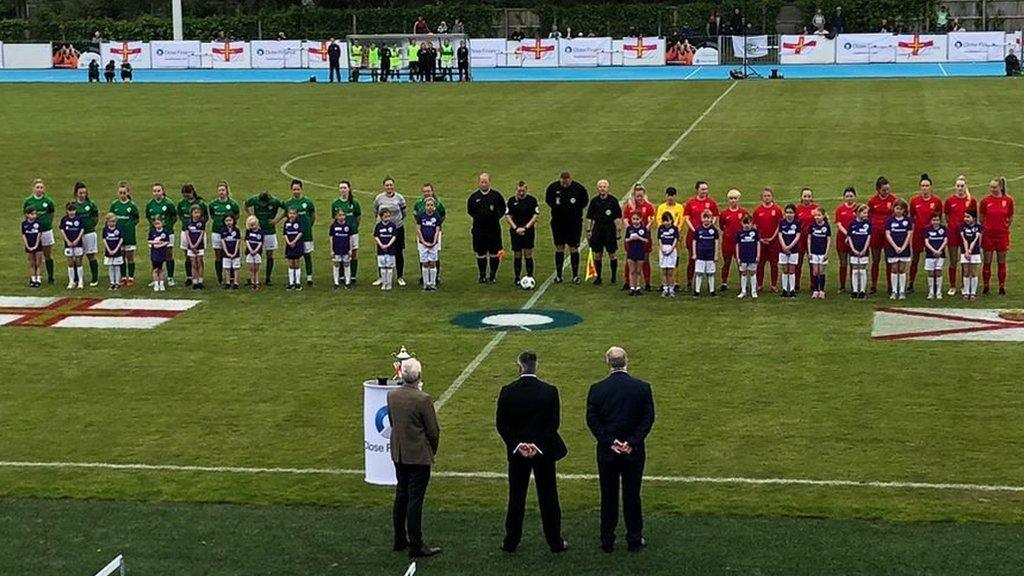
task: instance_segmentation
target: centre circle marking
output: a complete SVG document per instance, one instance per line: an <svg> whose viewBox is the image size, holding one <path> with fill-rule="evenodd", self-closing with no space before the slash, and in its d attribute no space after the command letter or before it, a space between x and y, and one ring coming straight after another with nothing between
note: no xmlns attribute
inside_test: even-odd
<svg viewBox="0 0 1024 576"><path fill-rule="evenodd" d="M578 315L563 311L555 310L536 310L504 309L502 310L488 310L469 312L460 314L451 320L453 324L466 328L475 329L509 331L516 330L528 331L556 329L570 327L580 323L583 319Z"/></svg>
<svg viewBox="0 0 1024 576"><path fill-rule="evenodd" d="M529 327L531 328L545 325L554 322L553 318L547 315L531 313L504 313L502 314L496 314L482 318L481 322L486 325L496 327Z"/></svg>

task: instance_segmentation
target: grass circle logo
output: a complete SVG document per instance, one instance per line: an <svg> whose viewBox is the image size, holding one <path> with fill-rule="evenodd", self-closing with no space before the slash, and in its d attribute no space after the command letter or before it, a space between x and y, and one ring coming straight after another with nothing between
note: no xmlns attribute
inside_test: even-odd
<svg viewBox="0 0 1024 576"><path fill-rule="evenodd" d="M391 433L391 425L388 417L389 413L387 406L383 406L376 412L374 420L376 429L381 436L387 439L390 439Z"/></svg>
<svg viewBox="0 0 1024 576"><path fill-rule="evenodd" d="M512 331L527 331L546 330L570 327L582 322L582 317L565 311L548 310L499 309L470 312L461 314L452 319L452 323L465 328L476 329Z"/></svg>

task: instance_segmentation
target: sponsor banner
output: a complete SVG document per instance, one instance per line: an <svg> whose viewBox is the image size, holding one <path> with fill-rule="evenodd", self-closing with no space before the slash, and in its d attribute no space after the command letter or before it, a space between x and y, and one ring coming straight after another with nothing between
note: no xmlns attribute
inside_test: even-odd
<svg viewBox="0 0 1024 576"><path fill-rule="evenodd" d="M328 69L330 65L328 53L328 49L330 45L330 40L307 40L302 43L302 66L309 68L317 68ZM348 47L346 42L336 40L341 52L339 63L340 68L348 68Z"/></svg>
<svg viewBox="0 0 1024 576"><path fill-rule="evenodd" d="M100 46L90 44L76 45L72 43L53 42L51 45L51 64L53 68L69 69L84 68L88 68L89 61L99 58L100 54ZM18 66L10 65L13 68L26 66Z"/></svg>
<svg viewBox="0 0 1024 576"><path fill-rule="evenodd" d="M0 296L0 326L111 329L152 329L174 318L199 304L199 300L167 299L108 299L75 297L61 298Z"/></svg>
<svg viewBox="0 0 1024 576"><path fill-rule="evenodd" d="M3 52L4 52L3 46L3 42L0 42L0 68L3 68L4 66Z"/></svg>
<svg viewBox="0 0 1024 576"><path fill-rule="evenodd" d="M558 40L554 39L540 38L535 39L524 39L518 43L514 42L517 62L522 67L558 67Z"/></svg>
<svg viewBox="0 0 1024 576"><path fill-rule="evenodd" d="M113 59L119 67L124 61L130 63L133 68L152 68L151 51L150 44L139 41L113 41L101 44L101 54L102 62L108 62Z"/></svg>
<svg viewBox="0 0 1024 576"><path fill-rule="evenodd" d="M2 46L4 66L11 69L44 69L52 67L52 47L50 43L21 44L7 43Z"/></svg>
<svg viewBox="0 0 1024 576"><path fill-rule="evenodd" d="M364 384L364 426L365 482L375 485L392 486L397 484L395 469L391 454L391 424L388 413L387 398L389 391L398 387L398 382L391 380L385 380L382 386L378 380L366 380Z"/></svg>
<svg viewBox="0 0 1024 576"><path fill-rule="evenodd" d="M471 68L489 68L502 67L506 65L507 42L505 39L487 38L473 38L469 40L470 58L470 64Z"/></svg>
<svg viewBox="0 0 1024 576"><path fill-rule="evenodd" d="M836 46L836 63L891 63L896 61L896 45L895 36L891 34L842 34L837 37Z"/></svg>
<svg viewBox="0 0 1024 576"><path fill-rule="evenodd" d="M1001 61L1005 56L1005 50L1006 36L1004 32L951 32L948 36L948 61Z"/></svg>
<svg viewBox="0 0 1024 576"><path fill-rule="evenodd" d="M153 68L195 68L202 67L202 47L200 41L151 41L150 46L151 59Z"/></svg>
<svg viewBox="0 0 1024 576"><path fill-rule="evenodd" d="M769 55L769 44L767 35L759 35L757 36L748 36L745 38L741 36L732 36L733 51L736 58L760 58Z"/></svg>
<svg viewBox="0 0 1024 576"><path fill-rule="evenodd" d="M704 46L705 47L698 48L694 55L693 64L700 66L713 66L719 64L719 52L716 48Z"/></svg>
<svg viewBox="0 0 1024 576"><path fill-rule="evenodd" d="M815 35L780 35L780 64L831 64L836 62L836 39Z"/></svg>
<svg viewBox="0 0 1024 576"><path fill-rule="evenodd" d="M209 58L213 68L251 68L251 49L249 43L241 41L222 41L222 42L203 43L203 55Z"/></svg>
<svg viewBox="0 0 1024 576"><path fill-rule="evenodd" d="M947 35L923 35L915 34L913 35L896 35L897 53L896 51L896 62L945 62L947 58Z"/></svg>
<svg viewBox="0 0 1024 576"><path fill-rule="evenodd" d="M558 40L559 65L564 67L595 66L611 66L612 41L611 37L577 37Z"/></svg>
<svg viewBox="0 0 1024 576"><path fill-rule="evenodd" d="M660 66L665 64L666 58L665 39L656 37L624 37L623 42L623 66Z"/></svg>
<svg viewBox="0 0 1024 576"><path fill-rule="evenodd" d="M1019 57L1022 55L1022 32L1020 31L1014 32L1006 33L1005 40L1005 54L1007 54L1011 51Z"/></svg>
<svg viewBox="0 0 1024 576"><path fill-rule="evenodd" d="M1024 341L1024 310L972 309L948 308L882 308L875 311L872 329L872 338L883 340L972 341L1017 342Z"/></svg>
<svg viewBox="0 0 1024 576"><path fill-rule="evenodd" d="M302 68L302 42L298 40L255 40L250 43L252 63L252 68Z"/></svg>

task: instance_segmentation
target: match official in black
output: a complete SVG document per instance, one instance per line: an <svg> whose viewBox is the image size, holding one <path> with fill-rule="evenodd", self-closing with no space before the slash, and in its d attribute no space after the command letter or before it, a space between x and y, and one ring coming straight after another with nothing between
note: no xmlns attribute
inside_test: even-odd
<svg viewBox="0 0 1024 576"><path fill-rule="evenodd" d="M481 173L478 179L478 189L471 194L467 202L467 211L472 220L472 239L473 249L476 255L479 274L479 283L495 283L499 264L499 253L502 249L501 223L506 213L507 207L502 195L491 187L489 174ZM490 274L487 273L488 262L490 266Z"/></svg>
<svg viewBox="0 0 1024 576"><path fill-rule="evenodd" d="M460 82L469 81L470 79L469 73L470 53L465 40L461 40L460 45L456 51L456 56L459 79Z"/></svg>
<svg viewBox="0 0 1024 576"><path fill-rule="evenodd" d="M587 230L588 242L593 253L597 275L594 284L600 286L603 282L602 278L603 268L603 256L606 252L610 258L611 284L617 284L618 263L617 258L618 243L622 233L622 210L618 199L610 194L610 184L608 180L602 179L597 182L598 194L590 202L587 213Z"/></svg>
<svg viewBox="0 0 1024 576"><path fill-rule="evenodd" d="M513 553L521 542L526 501L531 472L534 476L545 539L552 552L563 552L569 547L561 534L561 513L557 489L556 462L566 456L567 448L558 431L560 423L560 400L557 388L542 381L536 375L537 353L527 351L520 354L517 360L519 379L501 389L497 402L496 427L506 447L509 485L506 533L501 550Z"/></svg>
<svg viewBox="0 0 1024 576"><path fill-rule="evenodd" d="M601 497L601 514L600 529L601 547L606 552L613 552L618 515L618 501L621 484L623 511L626 528L626 539L629 551L637 551L644 546L641 487L646 457L645 440L653 426L655 415L651 385L628 374L628 362L625 350L619 347L612 347L605 354L610 373L607 378L591 386L588 396L586 418L588 427L597 441L596 449Z"/></svg>
<svg viewBox="0 0 1024 576"><path fill-rule="evenodd" d="M589 198L586 188L574 180L569 172L561 172L560 178L549 185L546 191L545 200L551 211L551 226L555 248L555 283L562 283L566 246L570 251L573 284L580 284L579 271L579 248L583 229L582 222Z"/></svg>
<svg viewBox="0 0 1024 576"><path fill-rule="evenodd" d="M535 225L538 219L540 211L537 199L528 193L528 188L525 182L519 180L515 195L508 200L506 219L510 229L511 248L514 254L514 269L515 277L514 282L517 286L521 279L524 257L526 264L526 275L532 277L534 273L534 267L533 250L535 246Z"/></svg>
<svg viewBox="0 0 1024 576"><path fill-rule="evenodd" d="M391 74L391 61L393 53L390 47L386 44L382 44L379 51L380 65L380 77L382 82L387 82L388 78Z"/></svg>
<svg viewBox="0 0 1024 576"><path fill-rule="evenodd" d="M341 52L340 46L333 37L327 49L329 64L329 82L335 82L335 78L338 83L342 81L340 64Z"/></svg>

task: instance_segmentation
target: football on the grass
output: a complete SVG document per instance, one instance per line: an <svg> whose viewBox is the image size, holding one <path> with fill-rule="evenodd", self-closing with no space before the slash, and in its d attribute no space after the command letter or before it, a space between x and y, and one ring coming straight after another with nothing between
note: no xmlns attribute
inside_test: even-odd
<svg viewBox="0 0 1024 576"><path fill-rule="evenodd" d="M520 279L520 287L525 290L532 290L535 286L535 279L530 276L526 276Z"/></svg>

